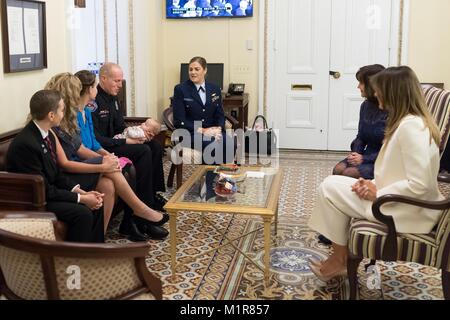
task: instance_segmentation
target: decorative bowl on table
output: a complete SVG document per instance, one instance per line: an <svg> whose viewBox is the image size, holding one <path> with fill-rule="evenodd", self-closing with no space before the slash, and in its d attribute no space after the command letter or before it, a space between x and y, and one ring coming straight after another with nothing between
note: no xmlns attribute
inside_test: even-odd
<svg viewBox="0 0 450 320"><path fill-rule="evenodd" d="M214 190L217 196L227 198L233 196L237 191L237 186L236 181L226 176L221 174L215 186Z"/></svg>

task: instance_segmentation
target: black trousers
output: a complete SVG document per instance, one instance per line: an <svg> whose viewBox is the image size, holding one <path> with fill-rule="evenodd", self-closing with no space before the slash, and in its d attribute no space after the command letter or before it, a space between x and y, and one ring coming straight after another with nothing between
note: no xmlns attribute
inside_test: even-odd
<svg viewBox="0 0 450 320"><path fill-rule="evenodd" d="M440 166L440 170L445 170L448 172L450 172L450 143L448 144L447 144L446 148L441 158Z"/></svg>
<svg viewBox="0 0 450 320"><path fill-rule="evenodd" d="M119 157L127 157L132 161L136 171L136 194L146 204L151 207L155 204L155 196L156 192L165 192L164 174L162 158L163 156L163 148L159 142L153 140L143 145L127 145L105 148L110 152Z"/></svg>
<svg viewBox="0 0 450 320"><path fill-rule="evenodd" d="M67 202L47 202L47 211L55 213L57 219L67 224L68 230L66 241L70 242L89 243L104 243L104 227L103 210L92 211L84 205Z"/></svg>

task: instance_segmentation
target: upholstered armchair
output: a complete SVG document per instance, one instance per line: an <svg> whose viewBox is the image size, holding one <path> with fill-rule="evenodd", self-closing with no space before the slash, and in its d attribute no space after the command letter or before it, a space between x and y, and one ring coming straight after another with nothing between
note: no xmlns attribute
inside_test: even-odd
<svg viewBox="0 0 450 320"><path fill-rule="evenodd" d="M8 299L45 300L89 300L162 299L162 284L160 280L149 272L145 263L145 258L149 251L149 245L145 243L114 245L105 244L95 245L60 242L55 240L54 226L56 219L52 213L0 212L0 294Z"/></svg>
<svg viewBox="0 0 450 320"><path fill-rule="evenodd" d="M426 85L428 86L423 86L424 94L427 105L430 112L441 133L441 142L440 149L442 155L447 145L449 139L450 133L450 91L435 87Z"/></svg>
<svg viewBox="0 0 450 320"><path fill-rule="evenodd" d="M353 220L350 227L349 250L349 255L347 263L347 268L350 285L350 299L357 299L357 270L362 259L370 259L374 265L376 260L391 261L412 262L437 268L442 271L442 284L445 300L450 300L450 262L449 258L450 246L450 198L440 202L423 201L398 195L385 195L375 201L372 208L374 216L380 223L363 220ZM382 206L389 203L402 203L436 210L436 214L440 211L444 210L439 222L430 234L401 234L397 232L393 217L382 214Z"/></svg>
<svg viewBox="0 0 450 320"><path fill-rule="evenodd" d="M176 175L177 190L181 187L182 183L183 167L183 163L196 164L202 164L202 156L201 152L195 150L190 148L183 148L180 150L176 147L180 142L176 135L172 135L172 150L170 155L170 159L172 163L169 174L167 182L167 186L171 188L173 185L175 177ZM169 107L163 111L163 119L164 123L171 132L174 132L176 129L174 124L173 115L173 107ZM226 130L237 129L239 122L233 117L226 114L225 128Z"/></svg>

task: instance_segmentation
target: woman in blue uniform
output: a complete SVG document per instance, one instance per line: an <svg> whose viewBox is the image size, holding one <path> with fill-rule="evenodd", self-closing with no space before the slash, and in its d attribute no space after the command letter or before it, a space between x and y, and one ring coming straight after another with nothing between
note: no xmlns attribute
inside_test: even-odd
<svg viewBox="0 0 450 320"><path fill-rule="evenodd" d="M188 131L190 135L190 141L184 140L184 147L192 148L202 152L204 164L219 164L234 162L234 149L233 139L225 134L225 116L222 104L222 94L220 88L216 85L205 81L207 70L207 63L205 59L201 57L193 57L189 64L189 80L176 86L174 90L173 105L174 124L177 129L184 129Z"/></svg>

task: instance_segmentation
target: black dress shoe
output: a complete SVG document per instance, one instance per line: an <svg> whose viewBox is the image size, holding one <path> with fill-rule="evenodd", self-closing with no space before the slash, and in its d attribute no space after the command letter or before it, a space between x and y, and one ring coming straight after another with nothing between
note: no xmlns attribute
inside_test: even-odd
<svg viewBox="0 0 450 320"><path fill-rule="evenodd" d="M149 224L139 224L139 229L146 234L148 238L155 240L162 240L162 239L166 238L169 233L166 229L162 227Z"/></svg>
<svg viewBox="0 0 450 320"><path fill-rule="evenodd" d="M138 216L133 217L138 225L146 224L154 226L158 226L158 227L163 225L167 222L168 222L170 217L169 214L165 213L162 213L163 216L161 220L157 222L150 221Z"/></svg>
<svg viewBox="0 0 450 320"><path fill-rule="evenodd" d="M162 226L168 222L170 218L169 214L167 213L162 213L163 216L161 220L157 222L152 222L150 223L156 226Z"/></svg>
<svg viewBox="0 0 450 320"><path fill-rule="evenodd" d="M122 223L119 229L119 233L123 235L127 236L127 239L133 242L144 242L148 240L148 236L144 233L141 232L134 221L129 222L126 226Z"/></svg>
<svg viewBox="0 0 450 320"><path fill-rule="evenodd" d="M332 243L329 239L322 235L319 235L318 238L319 242L325 245L331 245Z"/></svg>

